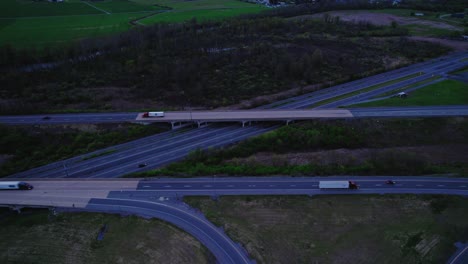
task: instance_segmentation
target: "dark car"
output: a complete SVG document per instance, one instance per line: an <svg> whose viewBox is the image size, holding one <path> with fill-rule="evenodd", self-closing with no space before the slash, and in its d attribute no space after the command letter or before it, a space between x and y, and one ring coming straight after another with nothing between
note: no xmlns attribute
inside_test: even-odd
<svg viewBox="0 0 468 264"><path fill-rule="evenodd" d="M392 185L396 183L396 182L392 180L388 180L387 179L386 184L388 184Z"/></svg>
<svg viewBox="0 0 468 264"><path fill-rule="evenodd" d="M46 116L41 119L43 120L47 120L51 119L51 117L47 116Z"/></svg>
<svg viewBox="0 0 468 264"><path fill-rule="evenodd" d="M137 166L140 168L147 166L147 164L146 163L142 163Z"/></svg>

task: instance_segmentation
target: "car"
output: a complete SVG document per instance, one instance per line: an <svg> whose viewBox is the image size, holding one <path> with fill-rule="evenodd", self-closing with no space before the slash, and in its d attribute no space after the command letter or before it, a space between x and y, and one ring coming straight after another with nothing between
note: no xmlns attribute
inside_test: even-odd
<svg viewBox="0 0 468 264"><path fill-rule="evenodd" d="M386 184L388 184L392 185L396 183L396 182L392 180L388 180L387 179Z"/></svg>
<svg viewBox="0 0 468 264"><path fill-rule="evenodd" d="M145 163L141 163L137 166L140 168L147 166L147 164Z"/></svg>
<svg viewBox="0 0 468 264"><path fill-rule="evenodd" d="M46 116L41 119L43 120L48 120L52 118L50 116Z"/></svg>

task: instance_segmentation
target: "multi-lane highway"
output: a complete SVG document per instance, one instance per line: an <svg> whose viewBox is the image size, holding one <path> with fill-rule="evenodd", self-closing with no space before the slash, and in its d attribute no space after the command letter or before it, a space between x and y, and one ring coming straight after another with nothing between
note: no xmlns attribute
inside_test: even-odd
<svg viewBox="0 0 468 264"><path fill-rule="evenodd" d="M461 195L468 196L468 179L462 178L422 177L367 177L316 177L312 178L280 177L245 178L216 178L164 179L138 180L134 179L96 180L32 180L28 181L36 187L30 191L0 191L0 206L38 206L71 208L90 211L112 213L128 213L146 217L157 217L178 226L198 239L215 255L220 263L251 263L246 251L228 237L222 230L211 223L199 212L179 201L180 197L188 195L207 195L211 196L248 194L253 195L303 195L393 193L440 194ZM318 185L319 180L354 180L359 186L359 190L319 190ZM392 186L385 183L388 178L397 182ZM456 259L464 259L463 256ZM458 254L463 255L464 251Z"/></svg>
<svg viewBox="0 0 468 264"><path fill-rule="evenodd" d="M95 154L94 158L88 159L92 154L81 156L51 164L28 171L12 175L12 177L36 177L40 178L49 177L119 177L126 174L158 167L183 158L193 150L222 146L276 129L280 125L270 124L259 124L243 128L237 124L230 125L210 125L206 127L195 129L188 129L177 132L169 132L98 151L94 154L105 153L101 156ZM468 53L464 52L437 59L333 87L281 101L259 108L266 109L277 107L274 109L298 109L305 108L327 99L363 89L373 85L404 77L414 73L429 74L442 74L467 64ZM353 116L361 117L422 116L452 116L467 115L467 106L451 107L403 108L351 109ZM99 114L49 115L50 119L42 119L44 116L26 117L3 117L0 121L14 123L42 123L55 122L60 123L62 119L67 122L84 122L104 120L112 122L119 120L132 120L136 119L136 113L112 113L108 114ZM379 90L386 92L387 86L383 85ZM144 163L148 165L139 169L138 165ZM353 98L357 102L363 98ZM403 84L406 85L407 80L402 80ZM351 103L347 99L346 104ZM395 89L395 84L391 84Z"/></svg>

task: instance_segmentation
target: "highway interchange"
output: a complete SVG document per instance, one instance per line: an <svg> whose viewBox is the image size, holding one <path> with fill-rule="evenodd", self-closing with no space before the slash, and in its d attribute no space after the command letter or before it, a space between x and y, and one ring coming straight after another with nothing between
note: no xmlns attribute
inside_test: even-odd
<svg viewBox="0 0 468 264"><path fill-rule="evenodd" d="M11 175L16 178L50 178L61 177L112 178L159 167L184 158L189 153L197 149L204 149L228 145L275 129L283 124L269 123L255 124L251 126L243 127L236 123L230 124L212 124L196 129L188 128L171 131L100 150L84 155L46 165L41 167ZM304 109L319 102L351 92L361 90L373 85L404 77L416 73L418 79L425 75L428 79L433 75L443 75L455 69L468 65L468 51L414 65L325 89L280 101L275 103L260 107L258 109ZM0 122L11 123L35 124L39 123L46 124L104 122L134 121L138 113L104 113L100 114L71 114L49 115L50 119L42 120L43 116L5 116L0 118ZM370 108L364 109L350 108L352 115L360 118L369 117L465 116L468 112L468 106L440 106L436 107L390 108ZM405 86L410 79L406 79L401 82L385 85L372 91L371 96L375 96L377 91L384 93L388 92L389 86L394 90L398 84ZM341 99L333 103L335 108L340 100L347 104L369 99L368 93L363 93L351 103L348 98ZM147 167L139 168L141 163L146 163Z"/></svg>
<svg viewBox="0 0 468 264"><path fill-rule="evenodd" d="M116 178L131 173L158 167L183 158L193 150L223 146L276 129L282 125L277 123L262 123L242 128L239 124L213 124L196 129L186 128L166 132L50 164L9 176L16 179L28 178L36 187L32 192L0 192L0 205L31 205L117 213L127 212L146 217L158 217L176 225L193 235L209 248L221 263L251 263L246 252L200 214L179 201L180 197L187 195L207 195L211 196L230 195L300 194L307 195L334 194L400 193L468 195L468 180L455 178L391 177L398 182L394 185L386 185L383 178L369 177L354 178L350 177L339 177L335 179L355 179L360 186L360 190L330 191L322 191L318 189L318 178L241 178L164 179L139 181L128 179L89 180L63 179L41 181L40 178ZM464 52L418 64L273 103L258 109L285 109L332 108L356 103L404 86L426 80L435 75L444 75L451 71L467 65L468 52ZM135 120L137 113L104 113L100 114L63 114L47 115L21 116L2 116L0 122L8 124L52 124L75 123L131 122ZM433 107L349 109L354 116L360 118L374 117L460 116L468 114L468 106ZM353 92L364 90L370 86L402 78L416 73L417 76L347 97L318 105L318 103ZM460 263L468 258L465 249L455 263ZM141 163L149 164L144 168L138 168Z"/></svg>
<svg viewBox="0 0 468 264"><path fill-rule="evenodd" d="M7 206L41 206L59 208L69 208L68 210L83 210L97 212L133 214L145 217L156 217L176 225L200 240L216 257L220 263L252 263L245 251L228 237L222 230L211 223L199 212L191 208L180 200L183 196L190 195L218 196L223 195L290 195L357 194L409 193L426 194L452 194L468 196L468 179L462 178L422 177L380 177L376 176L360 177L341 177L325 177L303 178L299 177L225 178L208 178L174 179L166 178L146 180L131 179L61 180L29 180L36 187L31 191L16 191L0 192L0 205ZM318 184L319 180L354 180L359 186L359 190L318 190ZM389 185L384 182L390 178L397 182L393 185ZM461 255L458 259L463 261L467 257L462 250Z"/></svg>

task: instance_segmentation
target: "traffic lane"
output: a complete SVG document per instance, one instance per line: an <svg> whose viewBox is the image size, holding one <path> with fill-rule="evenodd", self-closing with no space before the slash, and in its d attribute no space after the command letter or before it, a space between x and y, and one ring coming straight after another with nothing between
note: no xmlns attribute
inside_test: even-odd
<svg viewBox="0 0 468 264"><path fill-rule="evenodd" d="M265 128L260 126L258 127L240 128L236 131L218 135L215 137L211 137L202 141L196 141L190 145L181 145L180 147L172 149L153 155L151 155L146 158L138 161L143 162L149 165L144 166L145 170L158 167L183 158L192 151L199 149L205 149L217 147L237 142L246 138L270 131L278 127L279 126L273 126ZM137 166L138 163L131 162L129 163L125 163L121 166L109 169L100 173L96 173L90 176L92 178L106 178L119 177L126 174L142 171L142 169Z"/></svg>
<svg viewBox="0 0 468 264"><path fill-rule="evenodd" d="M355 85L350 87L344 86L337 89L338 85L336 88L330 88L326 89L328 93L320 92L316 92L308 94L308 96L297 99L290 103L277 107L277 109L296 108L303 108L321 101L347 93L357 91L370 86L389 81L389 79L396 79L410 75L421 71L416 71L414 72L406 72L402 74L388 76L385 80L375 81L377 80L370 80L360 84ZM435 74L430 70L434 68L428 68L424 70L424 76L420 77L416 77L409 80L404 80L391 86L396 88L401 86L405 83L407 84L417 79L421 80ZM444 71L437 72L437 74L446 72L463 67L467 64L466 62L456 61L449 65L452 65ZM324 106L320 106L317 108L321 108L333 106L338 106L339 104L333 102ZM374 95L385 92L388 88L388 85L386 89L385 86L383 91L380 87L381 92L374 92ZM345 105L350 99L346 98L342 100ZM353 99L360 98L358 94Z"/></svg>
<svg viewBox="0 0 468 264"><path fill-rule="evenodd" d="M106 212L131 213L148 217L156 217L175 225L197 238L203 244L215 255L219 263L253 263L248 257L246 251L237 244L232 241L221 229L215 226L200 214L196 214L194 210L190 211L187 207L185 210L168 204L156 203L154 202L150 203L138 201L105 199L92 199L86 208L90 210L101 210Z"/></svg>
<svg viewBox="0 0 468 264"><path fill-rule="evenodd" d="M451 258L447 262L447 264L464 264L468 263L468 244L465 244L465 245L458 249Z"/></svg>
<svg viewBox="0 0 468 264"><path fill-rule="evenodd" d="M219 178L217 182L214 178L211 180L207 180L203 182L176 182L158 183L143 181L138 184L137 190L158 190L162 191L171 190L222 190L245 189L319 189L319 180L302 182L301 181L279 182L263 182L265 181L247 182L240 181L234 182L224 182ZM440 181L396 181L395 184L387 184L386 181L380 180L357 180L356 183L361 189L369 188L376 189L397 189L401 188L424 189L453 189L468 190L468 181L458 181L454 182L450 181L446 182L442 180Z"/></svg>
<svg viewBox="0 0 468 264"><path fill-rule="evenodd" d="M110 168L112 164L123 165L122 160L128 162L133 161L136 168L142 162L145 157L149 157L156 153L164 153L168 149L172 149L186 142L190 142L198 138L200 139L213 137L214 134L222 132L228 128L219 127L219 128L202 129L201 131L194 131L189 133L185 132L174 135L170 134L166 134L159 139L153 137L136 145L126 145L119 147L120 151L115 151L109 154L95 157L91 159L86 159L84 155L79 159L71 159L58 162L51 166L47 165L42 167L11 175L9 177L17 178L26 177L42 178L67 177L82 177L99 171L100 170Z"/></svg>
<svg viewBox="0 0 468 264"><path fill-rule="evenodd" d="M190 189L168 190L136 191L125 191L121 192L115 191L110 191L108 198L140 200L156 200L160 197L165 197L180 198L186 196L210 196L214 197L231 195L235 196L244 195L306 195L310 196L319 195L347 195L352 194L356 195L371 194L438 194L457 195L468 196L468 190L452 189L437 189L391 188L364 188L355 190L351 189L345 189L341 190L331 189L322 190L317 188L315 189L289 189L285 188L281 189L239 189L230 190L226 189Z"/></svg>
<svg viewBox="0 0 468 264"><path fill-rule="evenodd" d="M54 114L32 115L8 116L0 116L0 123L11 124L58 124L67 123L100 122L109 122L134 121L138 113L101 113L103 114L95 113L83 113L81 114Z"/></svg>

